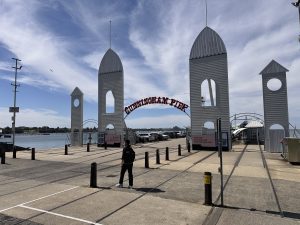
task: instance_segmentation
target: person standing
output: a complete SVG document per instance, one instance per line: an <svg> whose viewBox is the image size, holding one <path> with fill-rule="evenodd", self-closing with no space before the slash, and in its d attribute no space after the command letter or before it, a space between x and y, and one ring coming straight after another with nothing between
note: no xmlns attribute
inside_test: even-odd
<svg viewBox="0 0 300 225"><path fill-rule="evenodd" d="M127 140L125 142L125 147L123 148L122 157L122 165L121 169L119 183L115 186L122 188L123 186L123 182L124 176L126 171L128 171L129 180L129 184L128 188L131 189L133 185L133 175L132 173L133 163L135 159L135 153L130 144L130 142L131 141Z"/></svg>

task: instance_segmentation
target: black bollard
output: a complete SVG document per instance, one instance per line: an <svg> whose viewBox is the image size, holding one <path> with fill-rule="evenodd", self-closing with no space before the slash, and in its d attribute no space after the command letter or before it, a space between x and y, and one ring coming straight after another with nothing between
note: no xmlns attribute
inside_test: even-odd
<svg viewBox="0 0 300 225"><path fill-rule="evenodd" d="M5 156L6 158L5 154L5 150L4 148L1 152L1 164L5 164Z"/></svg>
<svg viewBox="0 0 300 225"><path fill-rule="evenodd" d="M31 160L35 160L35 148L32 148L31 155Z"/></svg>
<svg viewBox="0 0 300 225"><path fill-rule="evenodd" d="M169 160L169 149L170 148L166 147L166 152L165 159L166 161Z"/></svg>
<svg viewBox="0 0 300 225"><path fill-rule="evenodd" d="M90 152L90 143L87 143L87 152Z"/></svg>
<svg viewBox="0 0 300 225"><path fill-rule="evenodd" d="M178 156L181 156L181 145L179 143L178 148Z"/></svg>
<svg viewBox="0 0 300 225"><path fill-rule="evenodd" d="M156 164L160 164L160 158L159 149L157 149L156 152Z"/></svg>
<svg viewBox="0 0 300 225"><path fill-rule="evenodd" d="M68 145L65 145L65 155L68 155Z"/></svg>
<svg viewBox="0 0 300 225"><path fill-rule="evenodd" d="M149 153L147 152L145 152L145 168L149 168Z"/></svg>
<svg viewBox="0 0 300 225"><path fill-rule="evenodd" d="M190 144L189 142L187 146L188 152L190 152L191 148Z"/></svg>
<svg viewBox="0 0 300 225"><path fill-rule="evenodd" d="M16 158L16 149L14 145L13 148L13 158Z"/></svg>
<svg viewBox="0 0 300 225"><path fill-rule="evenodd" d="M90 187L93 188L97 188L97 163L95 162L94 161L91 165L91 170L90 183Z"/></svg>
<svg viewBox="0 0 300 225"><path fill-rule="evenodd" d="M210 172L204 172L204 179L205 195L205 200L204 205L210 205L211 207L212 203L212 177Z"/></svg>
<svg viewBox="0 0 300 225"><path fill-rule="evenodd" d="M104 142L104 149L107 149L107 142Z"/></svg>

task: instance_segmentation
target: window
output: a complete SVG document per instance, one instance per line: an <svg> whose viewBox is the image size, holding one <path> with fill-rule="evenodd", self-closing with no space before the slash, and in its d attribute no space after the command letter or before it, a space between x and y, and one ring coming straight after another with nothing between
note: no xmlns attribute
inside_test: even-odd
<svg viewBox="0 0 300 225"><path fill-rule="evenodd" d="M112 91L108 91L106 94L106 113L114 113L115 111L115 99L113 95Z"/></svg>
<svg viewBox="0 0 300 225"><path fill-rule="evenodd" d="M112 124L108 124L106 127L106 130L114 130L115 129L113 125Z"/></svg>
<svg viewBox="0 0 300 225"><path fill-rule="evenodd" d="M282 85L282 83L279 79L275 78L270 79L267 83L267 86L269 90L274 91L276 91L280 89Z"/></svg>
<svg viewBox="0 0 300 225"><path fill-rule="evenodd" d="M208 107L215 106L216 106L216 85L214 80L210 79L207 79L203 81L201 85L201 92L202 100L201 98L202 106Z"/></svg>

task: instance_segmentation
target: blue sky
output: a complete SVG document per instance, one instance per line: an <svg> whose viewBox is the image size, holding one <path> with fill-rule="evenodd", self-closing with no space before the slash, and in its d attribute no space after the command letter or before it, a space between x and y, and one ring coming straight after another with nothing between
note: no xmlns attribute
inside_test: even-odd
<svg viewBox="0 0 300 225"><path fill-rule="evenodd" d="M98 69L102 58L109 47L109 20L112 20L112 48L120 57L123 64L125 84L125 107L139 99L152 96L167 96L189 104L189 54L195 38L205 26L205 7L204 0L173 0L131 1L127 0L111 1L107 0L67 1L0 0L0 127L11 126L11 115L8 111L8 107L13 105L13 95L11 83L14 77L12 56L21 58L23 67L19 73L18 80L21 85L17 94L17 104L20 108L16 122L17 126L70 126L70 94L77 85L84 92L84 119L97 119L98 109ZM248 112L263 113L262 87L259 73L273 58L289 70L287 74L289 113L290 122L300 128L299 74L300 70L300 45L297 40L299 29L298 11L286 0L247 1L229 0L224 1L208 0L208 26L217 31L225 43L228 55L230 106L230 113ZM173 108L155 105L140 108L131 113L126 120L127 127L157 127L190 126L190 120L184 113Z"/></svg>

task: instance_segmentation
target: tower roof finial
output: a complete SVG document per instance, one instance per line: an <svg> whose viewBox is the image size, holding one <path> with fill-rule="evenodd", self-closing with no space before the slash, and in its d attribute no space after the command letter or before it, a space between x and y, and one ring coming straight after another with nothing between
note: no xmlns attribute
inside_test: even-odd
<svg viewBox="0 0 300 225"><path fill-rule="evenodd" d="M205 12L206 18L205 22L206 20L206 25L207 27L207 22L208 18L207 20L208 16L208 13L207 0L205 0L205 7L206 11Z"/></svg>
<svg viewBox="0 0 300 225"><path fill-rule="evenodd" d="M111 20L108 22L110 23L110 27L109 40L109 46L111 49Z"/></svg>

